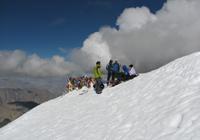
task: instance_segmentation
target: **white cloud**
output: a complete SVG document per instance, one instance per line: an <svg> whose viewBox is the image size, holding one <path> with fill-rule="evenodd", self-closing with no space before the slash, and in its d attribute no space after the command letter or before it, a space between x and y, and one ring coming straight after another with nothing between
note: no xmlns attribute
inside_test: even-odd
<svg viewBox="0 0 200 140"><path fill-rule="evenodd" d="M136 8L128 8L118 17L116 24L119 28L119 29L108 27L102 27L99 31L92 34L84 41L82 48L73 50L70 55L70 60L66 61L62 56L54 56L50 59L43 59L36 55L27 56L25 52L17 50L12 52L0 52L0 73L3 74L11 73L20 74L25 74L35 76L54 76L63 75L74 72L87 71L91 72L91 68L94 66L96 61L100 60L103 64L104 68L109 59L118 59L123 64L128 64L133 63L138 71L142 72L154 69L174 59L193 52L200 51L200 0L168 0L161 10L155 14L151 13L146 7Z"/></svg>
<svg viewBox="0 0 200 140"><path fill-rule="evenodd" d="M60 76L68 74L74 71L79 71L79 67L76 65L70 62L65 61L65 60L63 57L54 55L51 59L44 59L35 54L28 56L25 52L18 50L14 50L16 51L0 51L0 74L3 75L20 75L39 76Z"/></svg>
<svg viewBox="0 0 200 140"><path fill-rule="evenodd" d="M103 40L102 36L103 35L98 32L97 32L93 34L90 37L84 41L84 44L82 48L81 49L82 53L83 52L88 55L91 60L94 60L90 62L94 63L99 60L100 60L104 63L107 63L107 59L108 60L111 58L110 53L109 47L106 41Z"/></svg>
<svg viewBox="0 0 200 140"><path fill-rule="evenodd" d="M119 26L120 30L131 31L135 29L140 29L146 24L149 22L154 22L156 20L156 16L154 16L154 15L150 13L149 9L145 7L141 7L143 8L133 8L125 9L124 11L118 19L116 24Z"/></svg>
<svg viewBox="0 0 200 140"><path fill-rule="evenodd" d="M200 0L168 0L162 9L155 14L151 13L146 7L136 8L129 8L125 9L123 13L119 17L116 24L119 26L119 29L108 27L101 28L99 31L89 36L84 43L83 47L81 49L77 50L72 53L75 57L72 57L75 62L77 62L77 57L79 62L83 68L89 70L94 65L96 60L102 60L104 63L109 61L110 58L114 59L118 59L121 63L126 64L133 63L140 72L148 71L154 69L171 61L176 58L196 51L200 51L200 9Z"/></svg>
<svg viewBox="0 0 200 140"><path fill-rule="evenodd" d="M1 50L0 55L0 71L3 71L5 73L9 72L13 72L16 71L16 68L21 66L24 62L26 58L26 54L24 52L17 50L16 50L12 52L4 51L3 53Z"/></svg>

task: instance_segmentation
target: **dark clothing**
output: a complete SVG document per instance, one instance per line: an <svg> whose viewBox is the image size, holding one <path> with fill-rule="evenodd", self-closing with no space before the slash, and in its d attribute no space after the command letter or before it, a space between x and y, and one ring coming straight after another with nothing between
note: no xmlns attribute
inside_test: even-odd
<svg viewBox="0 0 200 140"><path fill-rule="evenodd" d="M106 67L107 73L108 71L107 78L107 85L109 85L110 79L112 75L113 64L110 62Z"/></svg>
<svg viewBox="0 0 200 140"><path fill-rule="evenodd" d="M132 76L129 75L128 79L132 79L136 77L138 76L136 75L130 75Z"/></svg>
<svg viewBox="0 0 200 140"><path fill-rule="evenodd" d="M112 68L113 72L118 73L120 71L120 67L119 63L115 62L113 65L113 70Z"/></svg>
<svg viewBox="0 0 200 140"><path fill-rule="evenodd" d="M122 66L123 72L123 79L124 81L129 79L129 70L127 66L125 65Z"/></svg>
<svg viewBox="0 0 200 140"><path fill-rule="evenodd" d="M120 72L120 67L119 63L115 62L113 65L112 74L112 81L116 81L115 80L116 77L118 80L119 70Z"/></svg>
<svg viewBox="0 0 200 140"><path fill-rule="evenodd" d="M108 86L112 75L112 72L108 72L107 79L107 84Z"/></svg>
<svg viewBox="0 0 200 140"><path fill-rule="evenodd" d="M113 65L114 64L111 63L107 64L106 69L108 72L112 72L113 66Z"/></svg>
<svg viewBox="0 0 200 140"><path fill-rule="evenodd" d="M96 81L95 85L94 86L95 90L97 94L101 94L103 89L104 89L104 86L101 78L97 78Z"/></svg>
<svg viewBox="0 0 200 140"><path fill-rule="evenodd" d="M122 68L125 75L129 75L129 70L127 66L125 65L123 65Z"/></svg>
<svg viewBox="0 0 200 140"><path fill-rule="evenodd" d="M112 72L111 76L112 74L112 81L114 81L116 76L116 73L114 72Z"/></svg>

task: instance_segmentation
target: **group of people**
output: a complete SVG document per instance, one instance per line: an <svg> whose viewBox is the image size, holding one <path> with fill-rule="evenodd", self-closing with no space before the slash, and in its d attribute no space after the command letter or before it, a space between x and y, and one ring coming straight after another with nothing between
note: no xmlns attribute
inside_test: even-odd
<svg viewBox="0 0 200 140"><path fill-rule="evenodd" d="M113 64L113 60L110 60L106 67L107 73L108 73L107 78L107 85L109 85L113 86L118 84L122 81L126 81L130 79L132 79L138 75L136 72L135 67L134 69L133 64L130 64L129 67L126 65L121 66L118 62L117 59Z"/></svg>
<svg viewBox="0 0 200 140"><path fill-rule="evenodd" d="M107 86L112 85L110 86L114 86L118 84L122 81L126 81L127 80L132 79L137 76L138 76L135 69L134 70L133 64L130 64L129 67L125 65L121 66L118 62L117 59L113 64L113 60L110 60L106 67L107 73ZM101 94L104 87L104 85L102 81L102 78L103 74L101 70L101 62L97 60L96 65L93 69L93 74L96 82L95 83L94 87L97 94ZM122 71L121 69L122 67Z"/></svg>
<svg viewBox="0 0 200 140"><path fill-rule="evenodd" d="M68 78L66 86L67 93L68 92L72 91L76 89L80 89L85 86L85 87L89 88L93 87L94 83L95 83L95 79L92 77L83 76L81 77L72 77Z"/></svg>
<svg viewBox="0 0 200 140"><path fill-rule="evenodd" d="M69 77L66 86L67 93L76 89L80 89L85 86L85 87L89 88L94 87L95 90L97 94L101 94L103 89L104 89L104 84L102 80L103 74L102 70L101 69L101 62L99 61L97 61L95 66L93 69L93 77L81 76L83 77ZM113 60L110 60L106 67L107 73L107 82L106 80L107 86L114 86L122 82L122 81L126 81L132 79L137 76L138 76L135 69L134 70L133 64L128 65L130 66L123 65L121 66L116 59L114 63Z"/></svg>

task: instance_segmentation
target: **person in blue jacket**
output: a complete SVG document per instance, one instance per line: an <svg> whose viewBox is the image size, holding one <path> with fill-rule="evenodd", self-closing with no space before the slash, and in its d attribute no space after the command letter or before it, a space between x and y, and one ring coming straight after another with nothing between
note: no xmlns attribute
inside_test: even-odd
<svg viewBox="0 0 200 140"><path fill-rule="evenodd" d="M129 78L129 68L125 65L123 65L122 68L123 72L125 76L125 80L128 80Z"/></svg>
<svg viewBox="0 0 200 140"><path fill-rule="evenodd" d="M113 65L112 74L112 80L115 84L116 81L115 80L116 78L118 82L119 78L118 76L120 71L120 65L117 60L116 60Z"/></svg>

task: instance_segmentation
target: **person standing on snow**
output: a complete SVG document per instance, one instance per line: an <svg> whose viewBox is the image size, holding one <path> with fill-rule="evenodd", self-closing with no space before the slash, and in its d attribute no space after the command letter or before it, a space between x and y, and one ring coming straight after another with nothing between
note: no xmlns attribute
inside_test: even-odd
<svg viewBox="0 0 200 140"><path fill-rule="evenodd" d="M110 83L110 79L112 75L113 64L113 60L110 60L106 67L107 73L107 85L111 84Z"/></svg>
<svg viewBox="0 0 200 140"><path fill-rule="evenodd" d="M93 69L93 74L96 82L95 83L94 87L97 94L101 94L104 87L102 80L102 76L103 74L101 70L101 64L99 60L98 62L97 60L96 65Z"/></svg>
<svg viewBox="0 0 200 140"><path fill-rule="evenodd" d="M120 69L120 65L117 60L116 60L113 65L112 74L112 81L114 85L119 82L119 75ZM114 80L117 79L117 81Z"/></svg>

